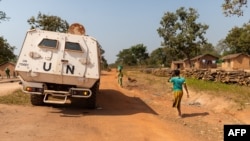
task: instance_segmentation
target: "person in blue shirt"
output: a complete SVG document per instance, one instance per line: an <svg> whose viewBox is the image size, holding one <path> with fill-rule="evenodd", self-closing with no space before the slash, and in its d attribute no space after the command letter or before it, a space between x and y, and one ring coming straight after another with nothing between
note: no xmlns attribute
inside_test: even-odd
<svg viewBox="0 0 250 141"><path fill-rule="evenodd" d="M181 119L182 116L181 111L181 101L183 94L183 86L186 91L188 99L189 98L189 94L185 80L186 79L180 76L180 71L178 70L174 70L174 74L173 75L170 79L169 81L173 84L173 92L174 96L173 107L177 108L178 114L178 115Z"/></svg>

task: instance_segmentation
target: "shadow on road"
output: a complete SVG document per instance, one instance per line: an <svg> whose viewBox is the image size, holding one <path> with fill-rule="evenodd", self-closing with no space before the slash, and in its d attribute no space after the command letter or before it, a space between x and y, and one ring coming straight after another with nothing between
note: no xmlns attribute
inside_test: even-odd
<svg viewBox="0 0 250 141"><path fill-rule="evenodd" d="M119 91L114 90L110 89L101 89L99 94L97 96L97 108L92 110L88 109L74 106L69 104L70 105L50 105L60 110L57 112L52 112L55 113L62 113L61 117L74 117L92 115L130 115L140 113L146 113L151 114L158 115L156 112L143 101L140 98L136 97L131 97L127 96Z"/></svg>
<svg viewBox="0 0 250 141"><path fill-rule="evenodd" d="M182 114L182 117L185 118L199 116L206 116L210 114L207 112L203 112L201 113L194 113L186 114Z"/></svg>

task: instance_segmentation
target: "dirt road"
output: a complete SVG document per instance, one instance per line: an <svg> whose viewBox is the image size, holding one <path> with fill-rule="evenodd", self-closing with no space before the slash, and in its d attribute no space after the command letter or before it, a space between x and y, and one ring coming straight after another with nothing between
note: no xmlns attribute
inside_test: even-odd
<svg viewBox="0 0 250 141"><path fill-rule="evenodd" d="M10 93L16 90L21 88L21 85L19 85L19 82L12 82L5 80L7 82L0 81L1 82L3 83L0 83L0 96L3 95Z"/></svg>
<svg viewBox="0 0 250 141"><path fill-rule="evenodd" d="M159 96L146 93L133 89L120 88L116 82L115 76L115 72L103 72L101 80L100 93L97 98L98 107L94 110L83 109L66 105L62 106L54 105L38 107L39 106L26 106L8 105L0 104L0 141L54 141L58 140L65 141L145 141L207 141L218 141L223 140L223 124L228 123L245 123L232 115L221 113L215 113L205 108L188 104L192 99L183 98L183 110L184 118L178 120L175 109L171 108L171 99L167 96ZM0 88L7 87L0 83ZM8 85L15 85L12 82ZM242 117L246 116L243 113ZM4 93L2 90L0 93Z"/></svg>

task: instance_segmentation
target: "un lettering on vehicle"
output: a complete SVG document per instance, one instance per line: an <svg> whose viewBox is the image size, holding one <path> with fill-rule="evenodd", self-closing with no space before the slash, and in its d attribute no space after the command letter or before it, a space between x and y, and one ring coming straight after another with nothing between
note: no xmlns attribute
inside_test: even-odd
<svg viewBox="0 0 250 141"><path fill-rule="evenodd" d="M53 64L50 62L44 62L43 65L43 70L47 72L50 72L52 68ZM73 75L75 71L75 66L73 65L66 65L66 68L65 73L68 74L72 74Z"/></svg>

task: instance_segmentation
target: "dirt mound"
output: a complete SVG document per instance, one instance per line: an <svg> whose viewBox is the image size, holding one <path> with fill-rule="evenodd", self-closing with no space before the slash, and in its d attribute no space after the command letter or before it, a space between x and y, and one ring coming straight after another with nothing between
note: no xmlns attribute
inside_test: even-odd
<svg viewBox="0 0 250 141"><path fill-rule="evenodd" d="M201 106L206 108L212 110L212 111L217 113L224 112L230 113L231 112L235 112L235 111L240 109L240 105L233 101L232 100L221 97L217 97L212 95L207 94L203 92L199 92L199 93L190 91L192 96L190 99L191 103L190 101L189 105Z"/></svg>

